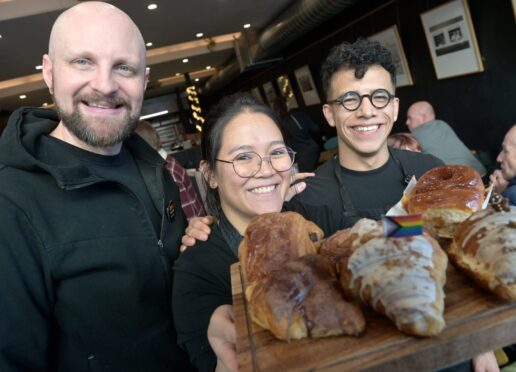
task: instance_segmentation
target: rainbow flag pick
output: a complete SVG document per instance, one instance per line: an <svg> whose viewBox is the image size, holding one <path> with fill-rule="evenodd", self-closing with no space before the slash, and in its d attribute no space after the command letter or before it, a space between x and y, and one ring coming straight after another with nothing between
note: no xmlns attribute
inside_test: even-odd
<svg viewBox="0 0 516 372"><path fill-rule="evenodd" d="M395 216L382 216L382 220L384 229L384 233L385 237L405 237L417 235L421 235L423 232L423 222L421 214L413 214L415 215Z"/></svg>

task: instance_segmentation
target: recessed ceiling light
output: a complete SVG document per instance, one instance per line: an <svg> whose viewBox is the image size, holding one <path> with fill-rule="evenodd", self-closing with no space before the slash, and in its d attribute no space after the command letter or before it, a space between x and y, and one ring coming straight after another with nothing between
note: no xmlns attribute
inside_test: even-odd
<svg viewBox="0 0 516 372"><path fill-rule="evenodd" d="M148 47L150 47L154 44L151 42L147 42L146 45Z"/></svg>
<svg viewBox="0 0 516 372"><path fill-rule="evenodd" d="M0 38L1 40L2 36L0 33Z"/></svg>
<svg viewBox="0 0 516 372"><path fill-rule="evenodd" d="M188 63L189 62L188 58L185 58L181 61L184 63Z"/></svg>
<svg viewBox="0 0 516 372"><path fill-rule="evenodd" d="M28 97L24 94L23 94L18 97L21 99L25 99Z"/></svg>
<svg viewBox="0 0 516 372"><path fill-rule="evenodd" d="M195 80L197 83L200 79L199 78L195 78Z"/></svg>
<svg viewBox="0 0 516 372"><path fill-rule="evenodd" d="M208 70L212 68L212 66L208 66L210 65L206 66L207 71Z"/></svg>
<svg viewBox="0 0 516 372"><path fill-rule="evenodd" d="M38 70L42 70L42 65L39 65L35 66L35 69Z"/></svg>
<svg viewBox="0 0 516 372"><path fill-rule="evenodd" d="M150 4L146 7L150 10L153 10L157 8L157 4Z"/></svg>
<svg viewBox="0 0 516 372"><path fill-rule="evenodd" d="M204 34L201 32L199 33L198 34L197 32L196 37L201 38L199 37L203 37Z"/></svg>
<svg viewBox="0 0 516 372"><path fill-rule="evenodd" d="M246 29L251 27L251 24L247 23L248 24L244 24L243 27L246 28Z"/></svg>
<svg viewBox="0 0 516 372"><path fill-rule="evenodd" d="M181 75L181 73L177 73L174 75L179 76Z"/></svg>
<svg viewBox="0 0 516 372"><path fill-rule="evenodd" d="M45 102L41 105L45 107L46 106L48 106L48 104L49 103Z"/></svg>

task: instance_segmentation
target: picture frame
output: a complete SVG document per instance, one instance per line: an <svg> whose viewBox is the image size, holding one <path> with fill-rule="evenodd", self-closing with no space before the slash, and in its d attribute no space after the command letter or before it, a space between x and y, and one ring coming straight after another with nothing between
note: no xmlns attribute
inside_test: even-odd
<svg viewBox="0 0 516 372"><path fill-rule="evenodd" d="M292 89L289 78L286 74L277 77L276 80L277 83L280 91L280 93L285 99L289 110L292 109L297 108L299 107L295 96Z"/></svg>
<svg viewBox="0 0 516 372"><path fill-rule="evenodd" d="M274 101L277 95L272 82L266 82L266 83L262 85L262 86L268 106L269 105L272 109Z"/></svg>
<svg viewBox="0 0 516 372"><path fill-rule="evenodd" d="M308 65L302 67L295 70L294 73L297 83L302 94L303 99L306 106L318 104L321 102L320 98L315 85Z"/></svg>
<svg viewBox="0 0 516 372"><path fill-rule="evenodd" d="M466 0L454 0L420 14L428 46L429 47L435 71L438 79L444 79L474 73L482 72L484 68L478 47L477 41L468 6Z"/></svg>
<svg viewBox="0 0 516 372"><path fill-rule="evenodd" d="M254 87L249 91L251 95L253 95L259 102L264 103L262 96L258 87Z"/></svg>
<svg viewBox="0 0 516 372"><path fill-rule="evenodd" d="M512 1L512 6L515 20L516 23L516 0L512 0L511 3Z"/></svg>
<svg viewBox="0 0 516 372"><path fill-rule="evenodd" d="M386 29L367 38L370 40L375 40L390 51L396 68L396 86L401 87L413 85L413 80L402 44L397 25L394 25Z"/></svg>

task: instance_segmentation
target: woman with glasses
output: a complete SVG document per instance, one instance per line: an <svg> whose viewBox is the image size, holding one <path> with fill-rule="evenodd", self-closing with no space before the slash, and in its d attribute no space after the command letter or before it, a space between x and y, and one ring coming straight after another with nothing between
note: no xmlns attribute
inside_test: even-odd
<svg viewBox="0 0 516 372"><path fill-rule="evenodd" d="M173 312L180 346L187 350L193 364L201 371L213 371L218 361L208 341L208 325L213 314L211 328L225 335L222 340L215 335L210 340L218 356L229 350L230 360L225 367L234 370L237 364L227 340L234 338L234 326L230 320L232 312L231 301L230 265L238 261L238 247L247 226L253 217L264 213L281 211L291 181L292 169L296 154L286 145L276 117L268 107L258 102L250 95L238 95L226 99L214 107L206 119L202 134L202 168L207 187L206 203L210 214L217 217L218 222L212 226L212 232L206 242L200 241L181 254L175 265L173 297ZM320 224L325 218L315 216L310 219ZM289 210L304 211L290 205Z"/></svg>

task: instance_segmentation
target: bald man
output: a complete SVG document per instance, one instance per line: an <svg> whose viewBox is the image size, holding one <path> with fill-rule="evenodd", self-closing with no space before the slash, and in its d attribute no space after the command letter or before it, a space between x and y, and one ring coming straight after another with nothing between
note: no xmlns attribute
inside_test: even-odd
<svg viewBox="0 0 516 372"><path fill-rule="evenodd" d="M145 48L141 32L126 14L107 2L83 2L67 10L58 17L51 31L48 53L43 56L43 76L56 104L56 111L34 108L22 108L13 113L0 140L0 292L0 371L183 371L191 368L184 352L177 347L171 307L172 265L179 253L180 238L187 222L180 207L179 191L165 169L163 159L140 137L132 134L139 117L147 81Z"/></svg>
<svg viewBox="0 0 516 372"><path fill-rule="evenodd" d="M406 124L409 129L421 145L423 153L433 155L439 158L446 164L460 164L469 166L477 170L482 177L486 175L486 170L482 163L478 160L458 137L451 127L445 122L441 120L436 120L434 109L430 103L425 101L419 101L412 104L408 110Z"/></svg>
<svg viewBox="0 0 516 372"><path fill-rule="evenodd" d="M508 198L510 204L516 206L516 125L515 123L505 136L502 145L502 149L497 158L497 160L500 164L500 169L493 172L489 179L494 183L495 190Z"/></svg>

